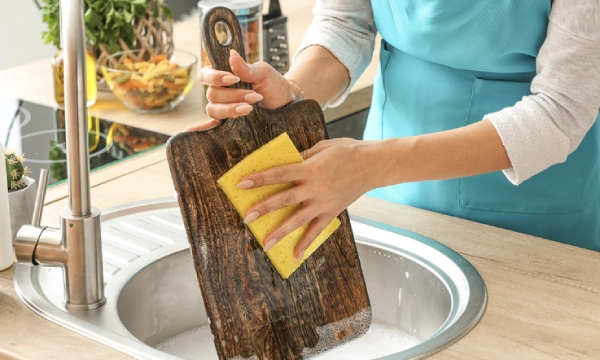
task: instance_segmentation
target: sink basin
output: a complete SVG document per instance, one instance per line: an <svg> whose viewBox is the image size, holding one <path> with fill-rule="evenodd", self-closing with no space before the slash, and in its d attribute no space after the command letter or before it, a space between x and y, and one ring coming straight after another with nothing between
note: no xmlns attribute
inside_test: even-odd
<svg viewBox="0 0 600 360"><path fill-rule="evenodd" d="M62 304L63 290L61 269L36 267L18 264L15 269L14 283L18 294L31 309L52 321L137 358L150 359L217 359L185 231L177 203L171 199L160 199L120 207L105 211L102 217L102 233L106 304L98 309L86 311L68 310ZM314 359L408 359L424 357L449 346L470 331L477 323L485 310L487 295L484 283L472 265L454 251L428 238L368 220L350 217L372 306L373 323L369 332L362 337L338 348L319 355Z"/></svg>

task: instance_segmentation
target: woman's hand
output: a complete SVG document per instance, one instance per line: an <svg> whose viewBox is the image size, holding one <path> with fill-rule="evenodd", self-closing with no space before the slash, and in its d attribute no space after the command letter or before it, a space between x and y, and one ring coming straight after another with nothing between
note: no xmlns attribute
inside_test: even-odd
<svg viewBox="0 0 600 360"><path fill-rule="evenodd" d="M302 154L305 161L300 163L281 166L247 176L238 184L238 188L250 189L273 184L294 183L296 186L272 196L256 204L247 211L244 222L249 223L266 214L281 208L301 203L302 205L293 215L275 229L265 238L264 249L266 251L273 247L278 241L296 229L308 223L310 225L295 249L294 254L298 259L302 258L304 252L330 222L353 202L367 191L377 186L369 165L372 163L370 145L374 143L345 138L322 141Z"/></svg>
<svg viewBox="0 0 600 360"><path fill-rule="evenodd" d="M199 130L209 128L215 125L219 120L227 118L234 118L247 115L252 111L252 104L258 103L266 109L277 109L293 101L296 96L294 87L275 69L263 61L252 64L248 64L235 50L231 50L229 61L232 73L216 70L209 66L205 67L200 70L198 78L201 83L209 86L207 92L208 105L206 107L206 111L211 120L205 123L194 126L187 130ZM252 84L252 90L228 88L230 86L241 81Z"/></svg>

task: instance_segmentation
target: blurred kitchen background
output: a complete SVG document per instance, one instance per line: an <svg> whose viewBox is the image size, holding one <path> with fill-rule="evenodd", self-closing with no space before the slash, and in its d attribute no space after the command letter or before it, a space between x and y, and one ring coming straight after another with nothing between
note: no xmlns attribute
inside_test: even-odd
<svg viewBox="0 0 600 360"><path fill-rule="evenodd" d="M50 44L44 46L41 36L42 32L45 28L39 10L36 0L2 0L3 11L0 17L0 70L46 58L50 58L56 53L56 49ZM173 9L175 21L178 21L189 16L193 16L196 12L198 0L164 0Z"/></svg>
<svg viewBox="0 0 600 360"><path fill-rule="evenodd" d="M12 148L25 153L29 167L33 170L33 176L37 178L40 168L51 168L50 184L66 179L66 172L64 156L64 118L60 109L50 107L0 95L0 141L8 148ZM21 0L15 1L3 0L3 13L0 22L0 71L20 65L51 58L56 53L56 49L52 44L44 45L41 34L47 27L43 23L37 0ZM90 129L90 161L92 169L98 168L165 143L169 139L166 135L126 126L90 116L88 125ZM368 103L352 111L339 114L340 108L326 110L327 127L330 138L343 137L361 138L368 112ZM199 17L198 0L163 0L171 7L175 21L179 21ZM264 0L263 15L269 11L270 0ZM366 92L361 98L370 99L370 90L366 89L356 94ZM48 60L47 68L51 72L51 64ZM353 99L347 103L361 103ZM5 85L0 72L0 83ZM281 11L286 15L286 8Z"/></svg>
<svg viewBox="0 0 600 360"><path fill-rule="evenodd" d="M36 179L40 169L45 168L50 170L49 184L64 180L66 176L64 114L62 110L0 95L0 140L8 149L13 148L25 153L28 165ZM25 0L11 1L5 0L3 4L3 14L0 23L0 71L9 68L49 58L56 54L56 49L52 44L44 45L41 34L47 27L42 20L37 0ZM95 117L90 116L88 123L89 130L90 158L91 169L98 168L165 143L169 136L130 127ZM172 9L176 22L191 16L198 16L197 0L165 0ZM48 72L52 69L48 61Z"/></svg>

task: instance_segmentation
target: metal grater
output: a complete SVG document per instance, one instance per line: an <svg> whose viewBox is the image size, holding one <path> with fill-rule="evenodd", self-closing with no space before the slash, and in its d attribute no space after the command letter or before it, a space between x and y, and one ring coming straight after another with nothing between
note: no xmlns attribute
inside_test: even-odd
<svg viewBox="0 0 600 360"><path fill-rule="evenodd" d="M281 74L285 74L289 68L290 57L289 53L287 31L287 16L283 16L278 0L271 0L269 6L269 10L267 14L263 15L263 60L278 70Z"/></svg>

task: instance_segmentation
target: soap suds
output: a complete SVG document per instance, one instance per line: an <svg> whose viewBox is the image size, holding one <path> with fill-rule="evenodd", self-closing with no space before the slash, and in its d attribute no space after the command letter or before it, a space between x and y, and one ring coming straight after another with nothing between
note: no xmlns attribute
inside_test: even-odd
<svg viewBox="0 0 600 360"><path fill-rule="evenodd" d="M376 359L394 354L407 349L416 345L421 342L417 338L393 327L388 326L376 323L373 323L366 334L359 338L320 354L310 360L353 360Z"/></svg>
<svg viewBox="0 0 600 360"><path fill-rule="evenodd" d="M361 335L367 332L371 318L371 307L366 307L352 316L342 320L316 328L316 331L319 336L319 340L316 346L312 348L304 348L302 352L303 357L310 357L315 356L335 346L350 340L346 338L347 329L352 329L354 333Z"/></svg>
<svg viewBox="0 0 600 360"><path fill-rule="evenodd" d="M317 348L303 350L303 356L316 356L310 360L360 360L378 358L402 351L419 343L418 339L396 328L378 323L373 323L365 334L342 345L326 351L325 343L332 340L331 336L348 325L343 322L354 321L368 321L370 309L366 308L355 317L343 320L335 324L328 325L317 329L318 334L322 337L320 353L316 353ZM156 349L185 359L194 360L198 359L209 360L218 360L213 337L208 324L200 327L193 328L163 341L157 345ZM229 360L261 360L254 355L248 358L236 357ZM238 342L239 336L234 336L234 341ZM268 344L265 349L269 350Z"/></svg>

